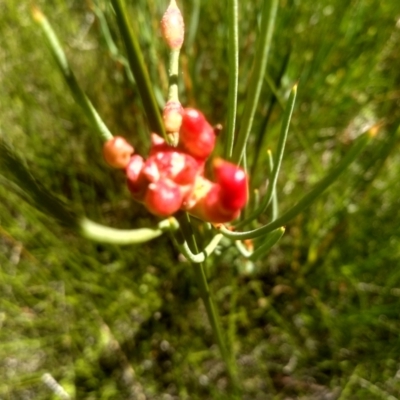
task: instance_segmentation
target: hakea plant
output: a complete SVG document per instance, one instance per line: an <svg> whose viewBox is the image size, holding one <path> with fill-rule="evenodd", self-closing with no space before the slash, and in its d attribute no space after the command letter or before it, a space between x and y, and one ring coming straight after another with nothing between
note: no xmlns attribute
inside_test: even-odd
<svg viewBox="0 0 400 400"><path fill-rule="evenodd" d="M216 182L211 182L204 175L206 161L213 151L215 144L215 134L213 129L201 112L193 109L181 109L180 127L175 126L179 131L179 141L176 147L169 144L161 137L153 132L151 136L151 148L147 160L134 153L134 149L124 138L117 136L105 142L103 150L105 160L112 167L124 169L127 179L127 185L134 199L143 203L150 212L161 217L168 217L180 210L186 211L204 221L217 223L228 222L238 217L247 200L247 177L243 169L219 158L214 160L213 165Z"/></svg>
<svg viewBox="0 0 400 400"><path fill-rule="evenodd" d="M265 194L260 197L256 188L249 189L250 182L243 166L247 165L246 148L264 78L279 0L271 0L264 4L254 60L239 130L235 129L237 102L238 72L238 23L237 0L229 0L227 9L229 32L228 50L229 58L229 83L227 127L224 138L224 156L212 156L217 138L214 129L201 112L192 108L184 108L179 101L177 81L180 50L184 41L184 22L176 2L172 0L161 20L161 32L170 51L169 70L170 83L165 106L160 112L137 39L132 33L130 21L122 0L110 0L125 44L128 70L134 77L148 117L151 147L148 155L137 154L133 146L120 136L113 136L77 82L55 33L45 16L37 8L33 8L33 16L42 29L52 54L76 101L86 115L93 129L104 140L103 155L110 167L122 169L125 174L128 188L133 198L143 204L152 214L163 218L156 227L127 230L121 230L101 225L70 211L68 207L34 180L19 158L4 142L0 143L2 174L29 195L26 199L67 227L74 229L87 238L98 241L125 245L145 242L168 232L181 253L193 264L203 301L233 387L240 390L233 354L227 347L208 285L203 263L215 250L223 237L231 239L241 254L253 261L266 254L284 233L284 226L313 202L323 191L329 187L360 153L376 131L376 127L363 134L339 163L291 208L278 216L276 183L282 160L298 85L292 87L282 119L282 126L275 154L268 153L268 186ZM191 216L204 222L213 236L208 245L199 250L193 231L198 224L191 224ZM211 158L214 178L206 176L205 162ZM269 222L262 226L258 221L260 216L268 214ZM94 5L97 16L102 11ZM248 193L254 194L248 203ZM244 229L251 224L251 230Z"/></svg>

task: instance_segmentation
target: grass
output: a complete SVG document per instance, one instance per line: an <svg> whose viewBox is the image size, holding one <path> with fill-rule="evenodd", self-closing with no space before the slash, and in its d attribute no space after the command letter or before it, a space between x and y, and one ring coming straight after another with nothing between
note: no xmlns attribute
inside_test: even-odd
<svg viewBox="0 0 400 400"><path fill-rule="evenodd" d="M286 101L292 84L299 79L298 97L278 185L281 212L291 205L346 153L362 126L382 121L381 133L354 166L311 207L286 226L286 234L268 256L252 264L241 258L233 247L226 247L207 264L209 281L222 314L222 322L237 359L245 399L319 399L329 395L338 399L400 398L399 362L400 246L398 182L399 170L399 58L398 51L400 6L393 2L336 0L331 3L280 1L265 85L262 90L249 147L254 150L248 164L258 160L251 176L255 186L264 186L268 147L275 151L282 113L280 102ZM198 295L195 275L165 236L141 246L122 247L90 243L61 228L17 197L2 178L0 189L0 377L0 397L6 399L50 399L53 395L40 378L48 372L76 399L114 399L139 398L142 392L148 399L228 399L226 376ZM25 160L35 178L93 220L120 228L147 227L157 221L130 199L121 175L107 168L101 157L101 145L71 97L31 17L28 4L11 2L0 15L1 46L0 51L0 133ZM142 104L121 60L111 51L87 3L72 1L37 2L58 32L76 76L112 132L125 135L141 153L147 151L148 131ZM227 20L223 3L194 1L183 4L188 36L182 55L181 101L200 108L213 123L225 123L227 112L228 77L226 48ZM159 103L167 92L167 54L156 27L165 5L155 1L136 1L128 4ZM240 64L238 114L242 113L256 36L260 1L240 2ZM98 2L105 15L113 39L122 57L124 49L111 14L103 2Z"/></svg>

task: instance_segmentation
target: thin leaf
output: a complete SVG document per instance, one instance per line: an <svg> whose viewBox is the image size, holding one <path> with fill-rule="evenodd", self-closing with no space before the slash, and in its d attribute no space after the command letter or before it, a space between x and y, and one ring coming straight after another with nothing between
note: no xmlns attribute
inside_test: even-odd
<svg viewBox="0 0 400 400"><path fill-rule="evenodd" d="M39 25L43 32L50 50L75 100L81 107L92 127L105 141L111 139L113 136L101 118L84 92L79 85L72 70L69 65L68 61L61 45L50 23L41 11L34 7L32 13L34 19Z"/></svg>
<svg viewBox="0 0 400 400"><path fill-rule="evenodd" d="M263 82L269 54L278 6L278 0L273 0L269 1L264 1L264 5L262 15L260 32L254 57L253 66L248 89L243 116L241 120L241 126L233 152L233 162L239 164L244 155L246 142L247 142L252 126L254 117L260 94Z"/></svg>
<svg viewBox="0 0 400 400"><path fill-rule="evenodd" d="M376 135L376 130L374 126L368 133L361 135L343 159L320 181L315 185L313 189L304 196L295 206L290 209L279 218L274 221L259 228L245 232L233 232L223 226L220 227L221 232L225 236L234 240L241 240L254 238L262 236L274 230L275 229L285 225L292 219L305 209L310 206L315 199L326 190L329 186L335 182L338 178L357 157L362 151L371 138Z"/></svg>
<svg viewBox="0 0 400 400"><path fill-rule="evenodd" d="M234 138L236 123L237 101L239 66L239 51L238 28L238 0L228 0L228 24L229 30L228 45L229 67L229 81L228 104L228 122L226 143L224 147L225 152L225 156L228 160L232 157Z"/></svg>
<svg viewBox="0 0 400 400"><path fill-rule="evenodd" d="M79 223L77 215L69 209L66 204L44 188L35 180L24 163L3 140L0 140L0 174L15 184L26 195L22 197L36 208L45 214L52 216L60 225L74 229L78 227Z"/></svg>
<svg viewBox="0 0 400 400"><path fill-rule="evenodd" d="M146 242L156 238L163 234L163 230L159 228L145 228L126 230L117 229L102 225L85 218L80 221L80 234L88 239L98 242L121 245L138 244Z"/></svg>
<svg viewBox="0 0 400 400"><path fill-rule="evenodd" d="M157 228L146 228L127 230L123 230L107 227L94 222L72 211L68 205L45 188L33 177L24 163L3 140L0 140L0 175L7 180L12 182L16 187L14 192L31 205L46 215L51 216L56 222L62 226L76 231L86 238L99 242L122 245L143 243L162 235L165 230L177 230L178 224L174 219L163 220L159 223Z"/></svg>
<svg viewBox="0 0 400 400"><path fill-rule="evenodd" d="M129 22L129 18L125 8L123 0L110 0L116 13L116 17L121 34L124 41L127 54L128 61L134 77L147 115L150 128L153 132L160 134L168 141L161 116L155 97L151 82L144 60L141 50L136 37L133 33Z"/></svg>

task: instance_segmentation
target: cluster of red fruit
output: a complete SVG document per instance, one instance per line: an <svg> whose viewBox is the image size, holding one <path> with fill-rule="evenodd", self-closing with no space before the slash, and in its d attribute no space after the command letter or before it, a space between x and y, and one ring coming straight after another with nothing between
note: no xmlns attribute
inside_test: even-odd
<svg viewBox="0 0 400 400"><path fill-rule="evenodd" d="M238 217L247 200L248 193L246 173L242 169L231 163L218 158L214 160L213 167L215 183L204 177L205 164L206 160L214 149L216 137L213 127L209 124L202 113L194 109L186 108L174 114L179 117L179 141L177 147L171 146L162 138L156 134L151 135L151 148L147 160L134 152L134 148L123 138L118 135L105 143L103 151L106 162L113 167L125 169L128 187L134 199L143 203L150 212L158 216L164 217L172 215L181 209L205 221L217 223L230 221Z"/></svg>

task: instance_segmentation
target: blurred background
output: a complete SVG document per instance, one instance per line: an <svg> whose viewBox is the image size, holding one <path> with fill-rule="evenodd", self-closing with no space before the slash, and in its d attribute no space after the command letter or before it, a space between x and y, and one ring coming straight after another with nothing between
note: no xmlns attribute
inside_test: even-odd
<svg viewBox="0 0 400 400"><path fill-rule="evenodd" d="M278 186L281 211L289 208L347 152L355 138L373 123L383 124L378 136L351 168L306 211L288 224L285 235L269 255L253 264L240 257L233 246L207 262L210 283L220 310L230 346L236 354L245 399L400 399L400 207L398 177L400 173L399 138L400 106L400 3L396 0L326 0L320 1L280 0L268 69L249 146L252 187L263 187L267 168L266 149L275 149L285 102L292 85L299 80L298 96ZM227 380L189 263L183 261L166 236L144 245L124 247L91 243L66 230L21 200L0 178L0 399L47 399L58 398L43 381L43 373L52 375L74 399L226 399ZM92 132L56 67L39 28L31 19L29 2L0 0L0 134L25 161L32 173L44 186L95 221L119 228L154 226L157 220L131 199L122 174L107 167L101 156L102 141ZM37 5L43 10L59 36L77 78L112 132L126 137L142 155L148 148L149 129L136 87L125 66L124 49L113 14L107 1L37 0ZM183 105L200 108L213 124L226 122L228 82L226 2L191 0L178 3L186 20L186 36L181 58L180 95ZM159 22L168 1L127 0L131 21L142 48L160 107L166 97L168 53L159 33ZM244 104L262 5L261 0L239 2L240 56L239 117Z"/></svg>

